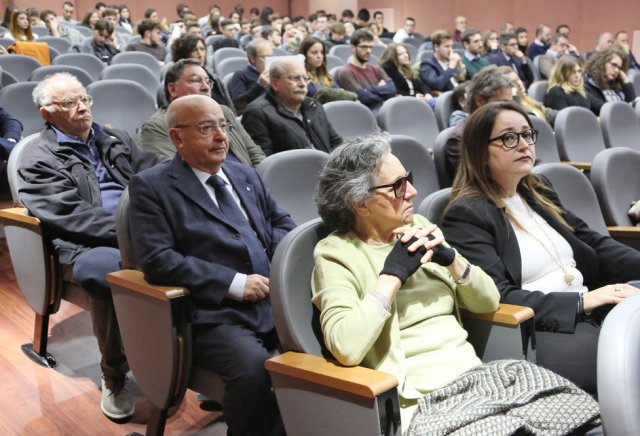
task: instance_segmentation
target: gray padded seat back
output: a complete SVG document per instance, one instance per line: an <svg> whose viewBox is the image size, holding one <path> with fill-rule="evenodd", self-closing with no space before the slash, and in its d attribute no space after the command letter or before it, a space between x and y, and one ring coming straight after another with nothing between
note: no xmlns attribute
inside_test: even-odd
<svg viewBox="0 0 640 436"><path fill-rule="evenodd" d="M232 58L228 58L221 61L216 66L215 70L219 77L224 77L228 74L244 69L250 63L246 57L234 57Z"/></svg>
<svg viewBox="0 0 640 436"><path fill-rule="evenodd" d="M371 110L366 106L358 102L352 101L333 101L322 105L329 121L337 133L344 138L348 138L360 136L365 136L380 131L375 117Z"/></svg>
<svg viewBox="0 0 640 436"><path fill-rule="evenodd" d="M327 54L326 57L327 66L327 70L330 71L334 68L338 67L342 67L345 63L345 61L339 57L331 54Z"/></svg>
<svg viewBox="0 0 640 436"><path fill-rule="evenodd" d="M2 71L0 81L0 89L9 85L16 83L18 83L18 80L10 73L6 71Z"/></svg>
<svg viewBox="0 0 640 436"><path fill-rule="evenodd" d="M415 62L420 63L427 60L428 59L434 55L434 51L429 49L424 49L419 51L415 60Z"/></svg>
<svg viewBox="0 0 640 436"><path fill-rule="evenodd" d="M439 128L441 131L449 127L449 120L450 116L453 111L453 91L447 91L439 95L436 99L435 115Z"/></svg>
<svg viewBox="0 0 640 436"><path fill-rule="evenodd" d="M609 235L595 192L589 180L584 173L572 166L562 163L550 163L539 165L534 167L533 172L545 176L552 184L554 189L558 196L563 207L582 219L592 229L599 232L604 235Z"/></svg>
<svg viewBox="0 0 640 436"><path fill-rule="evenodd" d="M129 64L118 64L114 65L111 65L105 68L100 75L100 80L119 79L125 79L134 81L144 87L153 98L156 98L159 83L159 79L147 68L141 65Z"/></svg>
<svg viewBox="0 0 640 436"><path fill-rule="evenodd" d="M219 34L215 34L213 35L209 35L205 40L205 45L210 46L208 45L212 45L215 41L220 40L222 40L226 37L223 35Z"/></svg>
<svg viewBox="0 0 640 436"><path fill-rule="evenodd" d="M130 80L118 79L96 81L87 87L87 92L93 97L94 101L92 108L93 120L100 124L108 124L118 129L126 131L133 138L143 124L156 110L155 99L139 84Z"/></svg>
<svg viewBox="0 0 640 436"><path fill-rule="evenodd" d="M130 63L146 66L159 80L161 73L161 67L156 58L150 54L144 52L134 51L130 51L126 52L121 52L115 55L112 59L111 64Z"/></svg>
<svg viewBox="0 0 640 436"><path fill-rule="evenodd" d="M349 58L350 58L352 54L350 45L334 45L334 46L330 48L329 53L342 59L345 64L349 62Z"/></svg>
<svg viewBox="0 0 640 436"><path fill-rule="evenodd" d="M66 72L71 74L78 79L78 80L85 88L91 84L94 80L85 70L71 65L51 65L40 67L33 71L29 77L29 81L35 82L39 82L51 75L62 72Z"/></svg>
<svg viewBox="0 0 640 436"><path fill-rule="evenodd" d="M212 58L214 67L222 61L222 60L232 58L247 58L247 53L243 50L239 48L229 47L223 47L215 51Z"/></svg>
<svg viewBox="0 0 640 436"><path fill-rule="evenodd" d="M432 109L427 103L414 97L402 96L397 96L385 101L379 110L378 115L378 120L381 128L392 134L397 134L410 136L421 143L427 148L432 148L439 131L438 125Z"/></svg>
<svg viewBox="0 0 640 436"><path fill-rule="evenodd" d="M590 175L606 224L613 226L630 226L634 224L627 214L631 201L640 200L640 151L630 149L622 147L617 147L601 151L594 159Z"/></svg>
<svg viewBox="0 0 640 436"><path fill-rule="evenodd" d="M632 69L627 73L629 81L633 83L636 95L636 96L640 96L640 72L634 69Z"/></svg>
<svg viewBox="0 0 640 436"><path fill-rule="evenodd" d="M433 157L439 182L441 188L452 186L453 181L455 174L450 174L448 167L445 151L445 145L448 138L455 127L449 127L440 132L436 138L433 148Z"/></svg>
<svg viewBox="0 0 640 436"><path fill-rule="evenodd" d="M74 27L73 28L78 31L84 36L87 38L91 38L92 36L92 29L83 25L79 23Z"/></svg>
<svg viewBox="0 0 640 436"><path fill-rule="evenodd" d="M538 66L528 57L526 57L527 62L530 66L533 74L534 80L535 81L533 82L542 80L541 74L540 74Z"/></svg>
<svg viewBox="0 0 640 436"><path fill-rule="evenodd" d="M292 54L281 48L273 48L273 56L289 56Z"/></svg>
<svg viewBox="0 0 640 436"><path fill-rule="evenodd" d="M26 152L28 152L29 146L32 142L40 136L40 133L33 133L20 140L13 149L9 157L7 164L7 175L14 207L15 206L21 206L18 195L18 169L22 156Z"/></svg>
<svg viewBox="0 0 640 436"><path fill-rule="evenodd" d="M117 207L115 220L118 245L121 255L121 265L122 269L138 269L138 263L135 259L133 250L131 246L131 233L129 225L129 197L128 188L125 188L121 196Z"/></svg>
<svg viewBox="0 0 640 436"><path fill-rule="evenodd" d="M531 116L530 119L533 125L534 129L538 130L538 136L535 148L536 158L542 161L540 163L547 163L560 162L560 158L556 141L555 135L551 127L544 119L535 116Z"/></svg>
<svg viewBox="0 0 640 436"><path fill-rule="evenodd" d="M391 148L392 152L400 161L403 165L406 171L411 171L413 175L413 185L417 192L416 197L412 200L416 208L427 195L440 189L434 162L432 157L429 152L428 148L413 138L405 135L391 135Z"/></svg>
<svg viewBox="0 0 640 436"><path fill-rule="evenodd" d="M548 84L548 80L539 80L532 83L529 87L527 92L530 97L543 104Z"/></svg>
<svg viewBox="0 0 640 436"><path fill-rule="evenodd" d="M444 217L444 213L448 205L451 194L452 188L445 188L429 194L419 205L417 213L423 216L436 225L441 226Z"/></svg>
<svg viewBox="0 0 640 436"><path fill-rule="evenodd" d="M0 66L2 70L10 73L19 81L27 81L32 71L43 66L39 61L32 57L24 55L14 54L9 54L7 55L0 55Z"/></svg>
<svg viewBox="0 0 640 436"><path fill-rule="evenodd" d="M598 344L597 371L598 394L601 417L606 435L616 436L637 434L640 427L640 357L640 342L637 335L640 330L640 294L636 294L627 298L613 308L606 318L601 328Z"/></svg>
<svg viewBox="0 0 640 436"><path fill-rule="evenodd" d="M608 102L603 105L600 112L600 124L606 147L627 147L640 151L640 124L635 113L633 108L628 103L620 101Z"/></svg>
<svg viewBox="0 0 640 436"><path fill-rule="evenodd" d="M313 252L317 242L327 236L328 230L320 218L300 225L293 230L280 242L272 259L270 275L270 295L274 320L278 337L283 350L302 352L315 355L329 357L321 342L322 334L319 327L318 313L311 301L311 276L314 265Z"/></svg>
<svg viewBox="0 0 640 436"><path fill-rule="evenodd" d="M87 53L64 53L56 57L52 62L53 65L69 65L80 68L87 72L93 79L93 81L99 80L101 72L103 71L105 67L101 60L96 57L95 55Z"/></svg>
<svg viewBox="0 0 640 436"><path fill-rule="evenodd" d="M37 82L19 82L14 84L6 86L0 90L0 106L10 113L22 123L23 127L23 137L39 131L44 127L44 122L32 98L33 89L37 86Z"/></svg>
<svg viewBox="0 0 640 436"><path fill-rule="evenodd" d="M48 36L38 37L38 42L45 42L51 47L55 48L60 54L64 54L71 48L71 44L69 40L65 38L59 37Z"/></svg>
<svg viewBox="0 0 640 436"><path fill-rule="evenodd" d="M591 162L597 153L605 149L604 140L596 116L588 109L581 107L568 107L558 112L555 122L555 132L558 149L562 161L585 162Z"/></svg>
<svg viewBox="0 0 640 436"><path fill-rule="evenodd" d="M301 224L318 217L317 209L313 198L320 172L328 158L328 154L319 150L311 149L296 149L283 151L269 156L260 163L256 169L272 197L274 198L279 207L288 212L296 224Z"/></svg>

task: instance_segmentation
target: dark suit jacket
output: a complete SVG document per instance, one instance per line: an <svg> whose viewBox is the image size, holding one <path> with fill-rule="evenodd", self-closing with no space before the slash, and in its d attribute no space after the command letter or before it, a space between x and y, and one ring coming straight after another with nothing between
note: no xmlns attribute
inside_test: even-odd
<svg viewBox="0 0 640 436"><path fill-rule="evenodd" d="M546 294L522 289L520 249L512 226L505 217L504 212L483 197L465 199L455 202L446 212L442 227L447 241L472 263L478 265L493 278L501 295L501 302L531 307L535 312L536 326L538 330L573 332L575 328L578 294L573 292L554 292ZM563 209L563 216L575 232L568 230L536 203L526 193L521 193L527 203L567 240L573 251L578 270L583 274L585 286L592 290L607 284L632 280L640 275L640 253L618 242L591 229L579 218L570 212ZM554 191L546 195L557 204L561 206Z"/></svg>
<svg viewBox="0 0 640 436"><path fill-rule="evenodd" d="M457 74L459 70L451 68L444 70L435 57L433 56L420 63L420 78L431 90L444 92L455 89L450 79Z"/></svg>
<svg viewBox="0 0 640 436"><path fill-rule="evenodd" d="M235 225L222 214L188 165L177 154L173 160L165 162L137 175L130 183L130 224L132 231L134 253L147 279L152 283L187 287L191 293L193 305L193 322L201 324L240 324L259 332L268 332L274 327L269 300L262 300L257 303L233 301L225 297L236 273L252 274L251 255ZM295 225L287 213L279 209L252 168L232 162L225 162L222 166L250 219L258 238L271 258L278 243Z"/></svg>
<svg viewBox="0 0 640 436"><path fill-rule="evenodd" d="M515 66L515 69L519 77L527 88L534 81L534 77L532 69L528 62L523 64L520 60L510 57L509 56L508 60L502 52L499 52L489 57L489 61L493 64L499 66L507 66L513 68L512 62Z"/></svg>

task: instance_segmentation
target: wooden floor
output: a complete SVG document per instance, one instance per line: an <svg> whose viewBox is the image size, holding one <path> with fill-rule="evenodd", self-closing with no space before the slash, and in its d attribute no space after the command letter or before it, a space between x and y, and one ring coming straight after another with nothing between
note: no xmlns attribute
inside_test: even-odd
<svg viewBox="0 0 640 436"><path fill-rule="evenodd" d="M101 395L99 388L100 370L98 365L99 355L96 342L92 334L89 313L63 301L60 311L51 318L49 350L59 362L55 369L48 369L35 364L24 355L20 348L21 344L31 342L34 322L33 314L21 294L17 286L4 238L0 240L0 435L123 435L133 432L145 434L148 404L136 386L132 386L136 404L136 413L127 424L117 424L104 417L99 406ZM189 390L180 408L169 420L166 429L165 435L226 435L226 426L219 412L207 412L200 409L195 393Z"/></svg>

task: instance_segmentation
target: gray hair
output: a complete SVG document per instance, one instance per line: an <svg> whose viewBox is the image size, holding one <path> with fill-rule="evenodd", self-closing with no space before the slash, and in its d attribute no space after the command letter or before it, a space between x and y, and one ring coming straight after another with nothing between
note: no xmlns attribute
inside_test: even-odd
<svg viewBox="0 0 640 436"><path fill-rule="evenodd" d="M253 40L248 43L246 47L246 51L248 56L252 56L253 57L257 56L257 50L259 46L264 45L268 45L272 44L268 41L263 39L256 39L258 40Z"/></svg>
<svg viewBox="0 0 640 436"><path fill-rule="evenodd" d="M51 112L54 110L51 106L52 102L53 102L50 91L52 85L56 84L62 80L70 80L76 82L82 86L81 82L73 75L67 72L60 72L48 76L35 87L32 93L33 101L38 108L45 107L47 111Z"/></svg>
<svg viewBox="0 0 640 436"><path fill-rule="evenodd" d="M479 107L476 101L476 96L481 96L485 99L488 99L499 92L503 88L512 88L512 81L494 65L490 65L481 69L479 72L474 75L467 88L467 100L468 112L472 113Z"/></svg>
<svg viewBox="0 0 640 436"><path fill-rule="evenodd" d="M377 184L378 176L377 172L384 157L391 152L389 135L385 133L377 133L364 137L359 137L348 139L340 146L332 151L325 165L320 174L315 199L319 214L330 229L342 233L348 232L355 225L356 217L352 205L369 200L373 195L370 189Z"/></svg>

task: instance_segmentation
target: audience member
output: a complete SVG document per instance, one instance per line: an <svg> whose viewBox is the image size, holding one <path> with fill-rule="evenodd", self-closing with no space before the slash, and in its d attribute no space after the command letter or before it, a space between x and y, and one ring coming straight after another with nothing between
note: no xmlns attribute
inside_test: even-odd
<svg viewBox="0 0 640 436"><path fill-rule="evenodd" d="M396 95L396 89L394 83L379 66L368 63L370 59L373 45L373 36L367 30L361 29L353 33L350 40L352 55L349 63L342 67L338 73L337 81L340 86L345 89L356 93L360 102L372 109L376 109L380 107L384 101Z"/></svg>
<svg viewBox="0 0 640 436"><path fill-rule="evenodd" d="M489 61L493 64L499 66L507 66L513 69L523 83L526 88L534 81L534 77L532 69L524 53L518 49L516 34L501 34L500 39L499 52L489 58Z"/></svg>
<svg viewBox="0 0 640 436"><path fill-rule="evenodd" d="M102 19L107 21L111 24L113 29L111 45L115 48L120 51L124 49L128 42L128 37L122 33L114 31L119 24L119 13L117 9L111 8L105 8L102 13Z"/></svg>
<svg viewBox="0 0 640 436"><path fill-rule="evenodd" d="M31 7L26 9L26 11L29 17L30 23L32 28L37 27L43 28L46 27L42 21L39 16L39 11L37 8Z"/></svg>
<svg viewBox="0 0 640 436"><path fill-rule="evenodd" d="M378 10L373 13L373 17L374 21L377 25L380 31L379 37L383 38L392 38L393 36L393 32L390 32L384 25L384 16L383 12Z"/></svg>
<svg viewBox="0 0 640 436"><path fill-rule="evenodd" d="M95 22L96 22L100 19L100 15L95 10L91 10L86 12L81 22L81 25L88 28L93 30Z"/></svg>
<svg viewBox="0 0 640 436"><path fill-rule="evenodd" d="M331 25L331 32L329 40L324 43L327 46L332 47L336 45L345 45L349 43L349 37L347 37L345 23L337 22Z"/></svg>
<svg viewBox="0 0 640 436"><path fill-rule="evenodd" d="M431 108L435 108L435 98L430 94L431 90L419 78L417 73L412 69L410 55L405 45L401 43L390 43L385 50L379 60L379 64L393 81L398 95L415 97L423 100L430 104Z"/></svg>
<svg viewBox="0 0 640 436"><path fill-rule="evenodd" d="M353 22L355 17L355 16L352 10L348 9L344 9L341 14L341 22L345 23L346 22Z"/></svg>
<svg viewBox="0 0 640 436"><path fill-rule="evenodd" d="M150 54L156 58L160 65L164 65L165 60L168 52L162 41L162 27L159 23L149 19L139 21L137 27L141 40L137 42L133 42L126 46L126 51L140 51Z"/></svg>
<svg viewBox="0 0 640 436"><path fill-rule="evenodd" d="M27 12L17 8L12 14L9 28L9 32L5 33L4 38L11 39L17 41L26 41L28 42L37 40L38 35L32 33L31 24Z"/></svg>
<svg viewBox="0 0 640 436"><path fill-rule="evenodd" d="M455 127L466 119L470 115L464 110L467 105L467 87L469 82L463 82L454 89L451 97L453 110L451 114L450 114L448 127Z"/></svg>
<svg viewBox="0 0 640 436"><path fill-rule="evenodd" d="M516 36L519 50L524 53L528 53L528 49L529 43L528 33L527 29L526 29L522 27L518 27L515 31Z"/></svg>
<svg viewBox="0 0 640 436"><path fill-rule="evenodd" d="M49 9L43 9L40 14L40 18L44 22L50 36L52 36L66 39L72 46L80 44L84 42L85 38L79 31L75 29L75 26L69 26L61 25L54 11Z"/></svg>
<svg viewBox="0 0 640 436"><path fill-rule="evenodd" d="M247 106L242 118L242 123L246 130L255 142L262 148L267 156L284 150L314 148L322 151L329 152L343 141L341 137L335 132L328 119L321 104L307 96L307 78L304 64L298 60L276 60L269 69L270 85L265 93Z"/></svg>
<svg viewBox="0 0 640 436"><path fill-rule="evenodd" d="M85 40L82 44L74 46L73 50L77 52L92 54L99 58L105 65L111 64L112 58L120 51L112 46L112 36L114 29L111 23L105 20L98 20L95 24L92 33L92 38Z"/></svg>
<svg viewBox="0 0 640 436"><path fill-rule="evenodd" d="M264 93L265 89L269 83L269 71L265 69L265 58L273 55L273 48L272 44L264 40L256 40L249 43L246 48L249 65L242 69L235 72L228 85L230 95L234 103L236 111L241 114L246 106L248 104Z"/></svg>
<svg viewBox="0 0 640 436"><path fill-rule="evenodd" d="M590 102L590 108L594 114L599 115L601 108L605 102L614 101L625 101L630 103L634 101L636 97L634 86L629 80L625 72L628 70L628 61L625 53L620 48L609 48L595 52L585 64L585 90Z"/></svg>
<svg viewBox="0 0 640 436"><path fill-rule="evenodd" d="M381 40L382 31L378 26L377 22L372 22L367 26L367 30L372 34L374 39L373 38L374 45L385 47L387 46L387 44Z"/></svg>
<svg viewBox="0 0 640 436"><path fill-rule="evenodd" d="M321 103L338 100L357 100L357 95L352 92L338 88L332 76L327 69L325 46L322 41L314 37L308 37L302 43L300 47L300 54L305 57L305 67L309 80L307 84L307 96L314 98ZM341 25L343 23L336 23Z"/></svg>
<svg viewBox="0 0 640 436"><path fill-rule="evenodd" d="M500 34L507 33L516 33L516 30L512 22L506 22L501 24L500 29ZM524 52L527 50L521 50Z"/></svg>
<svg viewBox="0 0 640 436"><path fill-rule="evenodd" d="M467 72L465 67L459 55L453 51L453 41L451 35L445 30L436 30L431 36L434 52L433 56L423 61L420 65L420 78L432 91L443 92L453 90L457 85L465 80Z"/></svg>
<svg viewBox="0 0 640 436"><path fill-rule="evenodd" d="M484 56L490 56L494 54L499 52L499 37L497 32L492 29L488 29L483 34L483 52Z"/></svg>
<svg viewBox="0 0 640 436"><path fill-rule="evenodd" d="M4 197L5 194L9 192L9 188L7 176L7 162L10 154L17 143L21 139L23 127L21 122L7 111L0 107L0 197Z"/></svg>
<svg viewBox="0 0 640 436"><path fill-rule="evenodd" d="M506 101L484 106L468 119L463 136L464 145L458 174L454 182L450 206L446 212L442 228L448 241L472 262L476 263L491 276L498 287L503 303L530 306L536 314L536 363L567 378L592 394L596 393L596 368L598 336L607 305L619 303L639 290L625 282L638 278L640 267L640 252L618 242L591 229L579 218L562 206L553 188L545 178L533 174L537 133L527 115L520 106Z"/></svg>
<svg viewBox="0 0 640 436"><path fill-rule="evenodd" d="M581 64L579 60L572 56L564 56L556 62L551 71L549 78L547 90L544 101L545 106L558 110L561 110L567 107L575 106L579 106L590 109L590 102L584 88L584 78Z"/></svg>
<svg viewBox="0 0 640 436"><path fill-rule="evenodd" d="M452 35L454 42L462 42L462 35L467 28L467 21L466 17L462 16L457 16L454 20L454 30Z"/></svg>
<svg viewBox="0 0 640 436"><path fill-rule="evenodd" d="M150 20L155 23L160 23L160 20L158 14L156 10L152 8L149 8L145 10L144 17L145 19Z"/></svg>
<svg viewBox="0 0 640 436"><path fill-rule="evenodd" d="M621 49L626 53L630 68L636 70L640 70L640 66L630 48L629 37L627 31L618 31L615 35L615 46Z"/></svg>
<svg viewBox="0 0 640 436"><path fill-rule="evenodd" d="M411 17L407 17L404 22L403 27L397 30L393 38L393 42L399 43L403 42L405 38L413 37L416 27L416 23L415 19Z"/></svg>
<svg viewBox="0 0 640 436"><path fill-rule="evenodd" d="M594 50L586 54L587 60L595 53L610 48L614 47L614 40L612 34L608 32L603 32L598 35L596 43Z"/></svg>
<svg viewBox="0 0 640 436"><path fill-rule="evenodd" d="M78 80L68 73L57 73L41 81L33 91L33 99L46 125L40 136L30 144L29 153L24 153L18 167L20 199L30 213L39 218L53 239L53 245L60 263L73 269L73 278L88 293L94 333L101 353L102 387L101 410L111 419L123 419L132 416L135 408L132 396L126 389L127 362L123 350L109 284L105 279L106 274L120 269L120 255L117 244L114 214L121 195L133 174L156 163L154 155L142 152L125 132L93 123L91 111L92 99Z"/></svg>
<svg viewBox="0 0 640 436"><path fill-rule="evenodd" d="M498 70L506 76L512 83L513 101L522 106L528 114L546 121L549 125L553 126L558 111L554 109L545 107L542 103L534 99L527 94L527 89L515 71L511 68L507 66L499 66Z"/></svg>
<svg viewBox="0 0 640 436"><path fill-rule="evenodd" d="M358 10L358 11L354 24L356 30L363 28L366 28L370 20L370 14L369 10L365 8L362 8Z"/></svg>
<svg viewBox="0 0 640 436"><path fill-rule="evenodd" d="M209 96L213 95L214 84L200 62L196 59L180 58L166 70L164 81L164 91L167 102L172 103L175 99L189 95L197 94ZM222 110L228 127L227 132L229 142L228 159L237 161L250 166L256 166L265 158L265 154L260 147L256 145L235 116L234 111L217 100ZM164 160L172 158L176 152L175 147L169 138L166 118L167 106L163 106L156 111L142 126L141 130L140 147L154 153L160 158Z"/></svg>
<svg viewBox="0 0 640 436"><path fill-rule="evenodd" d="M498 67L490 65L479 72L469 83L467 87L467 103L466 112L471 115L478 109L488 103L496 101L513 101L513 87L514 85L509 77L499 71ZM463 133L468 118L454 128L445 142L445 151L447 163L447 173L456 175L461 154Z"/></svg>
<svg viewBox="0 0 640 436"><path fill-rule="evenodd" d="M121 5L118 7L119 15L118 25L124 28L131 34L133 33L133 23L131 18L131 14L129 8L125 5Z"/></svg>
<svg viewBox="0 0 640 436"><path fill-rule="evenodd" d="M63 24L71 26L76 26L79 22L75 18L75 5L71 2L67 1L63 3L62 10L62 16L58 17L58 21Z"/></svg>
<svg viewBox="0 0 640 436"><path fill-rule="evenodd" d="M376 135L356 139L333 152L320 175L317 198L319 213L331 233L317 244L314 251L315 266L312 276L312 301L318 310L324 344L336 360L347 366L360 365L393 374L397 380L402 429L408 428L408 434L495 433L495 429L508 427L507 433L530 427L527 423L538 423L542 415L568 434L588 421L588 428L598 424L598 406L596 401L567 381L524 360L499 361L482 364L470 343L462 326L457 307L461 306L478 313L492 312L498 308L499 293L489 275L470 263L449 247L440 230L425 218L413 213L412 201L417 193L412 183L412 175L391 152L388 138ZM576 414L552 408L542 411L536 408L537 392L559 395L555 400L570 408L576 408L589 413L576 423ZM469 417L466 422L451 421L447 410L464 410ZM514 427L514 417L507 411L512 404L521 423ZM489 422L481 429L468 427L480 420Z"/></svg>
<svg viewBox="0 0 640 436"><path fill-rule="evenodd" d="M272 48L280 48L282 41L281 35L279 30L270 26L264 26L261 35L262 39L268 41L272 44Z"/></svg>
<svg viewBox="0 0 640 436"><path fill-rule="evenodd" d="M536 29L536 39L529 45L527 53L530 59L534 59L536 56L545 54L549 46L550 41L552 36L551 28L544 24L540 24Z"/></svg>
<svg viewBox="0 0 640 436"><path fill-rule="evenodd" d="M464 57L462 55L462 61L466 68L467 72L467 78L470 79L483 68L491 64L487 58L483 57L483 41L481 33L476 29L466 29L462 35L462 42L465 49Z"/></svg>
<svg viewBox="0 0 640 436"><path fill-rule="evenodd" d="M285 435L264 362L271 356L277 344L269 297L269 262L279 242L295 225L287 214L277 207L255 171L247 166L232 162L225 162L228 146L226 133L228 128L222 111L215 101L203 95L190 95L173 100L167 111L168 133L178 152L174 158L134 177L130 186L130 227L137 230L132 233L134 251L146 278L152 283L186 287L190 292L194 350L193 363L220 374L226 385L222 408L230 435Z"/></svg>
<svg viewBox="0 0 640 436"><path fill-rule="evenodd" d="M316 24L316 31L311 35L325 42L330 36L330 23L328 22L328 18L326 14L322 13L317 15Z"/></svg>
<svg viewBox="0 0 640 436"><path fill-rule="evenodd" d="M548 79L550 76L552 68L557 61L568 52L569 44L567 37L563 34L557 32L551 39L549 48L545 54L540 56L538 66L540 74L543 79Z"/></svg>
<svg viewBox="0 0 640 436"><path fill-rule="evenodd" d="M225 47L239 48L240 46L238 41L236 38L236 28L234 23L230 20L224 19L220 24L221 34L225 37L222 39L216 39L213 43L213 50L214 52L219 49Z"/></svg>

